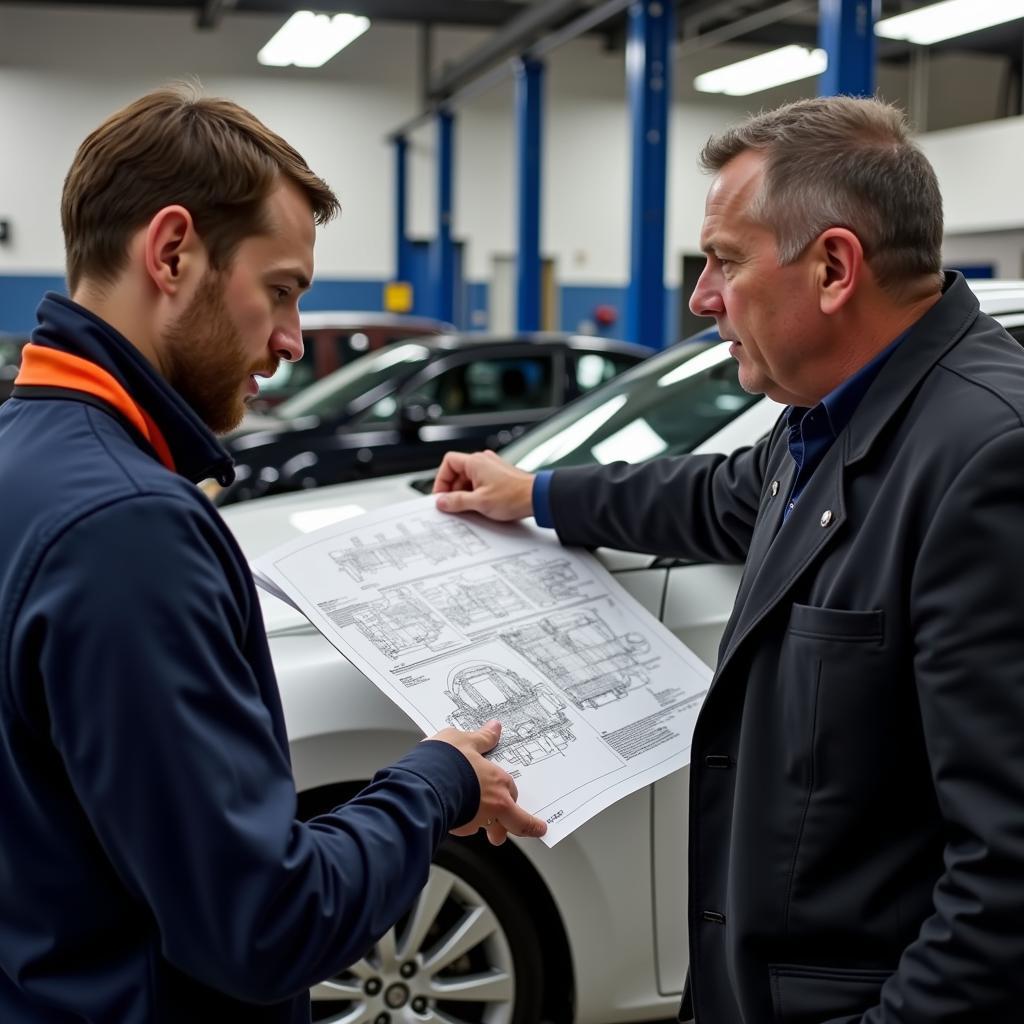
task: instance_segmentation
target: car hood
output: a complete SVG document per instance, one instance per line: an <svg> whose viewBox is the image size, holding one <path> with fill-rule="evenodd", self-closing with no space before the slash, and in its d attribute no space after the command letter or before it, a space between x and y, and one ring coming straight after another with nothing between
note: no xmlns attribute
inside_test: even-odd
<svg viewBox="0 0 1024 1024"><path fill-rule="evenodd" d="M422 472L358 481L239 503L222 509L221 514L239 543L247 559L252 562L279 545L315 530L374 509L385 507L417 497L419 492L412 487L413 482L430 474ZM260 589L259 593L266 626L269 633L306 624L305 617L283 602Z"/></svg>

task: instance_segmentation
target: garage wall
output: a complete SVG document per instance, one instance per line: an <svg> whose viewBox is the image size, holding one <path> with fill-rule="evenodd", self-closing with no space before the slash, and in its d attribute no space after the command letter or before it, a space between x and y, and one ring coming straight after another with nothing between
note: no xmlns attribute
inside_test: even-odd
<svg viewBox="0 0 1024 1024"><path fill-rule="evenodd" d="M338 191L345 209L342 218L322 231L317 250L318 284L306 308L380 308L383 284L393 273L392 151L385 134L418 110L419 35L413 26L381 23L319 71L258 68L254 54L281 21L271 16L228 15L217 32L197 32L190 12L68 10L53 3L0 7L0 216L12 220L13 241L0 249L0 330L28 330L36 299L44 287L62 287L62 247L57 207L64 174L82 137L109 113L148 89L176 77L198 75L208 92L237 99L293 142ZM628 271L630 171L623 56L604 49L600 38L586 38L557 51L549 60L544 159L543 249L555 262L563 327L577 328L601 302L622 309ZM456 124L455 236L464 241L468 301L461 317L467 325L484 326L493 260L515 250L514 95L510 80L458 110ZM1014 175L1024 133L1020 118L929 134L924 143L944 182L950 227L960 235L957 260L996 261L999 273L1020 273L1019 238L978 236L1012 217L1024 229L1024 199ZM751 107L767 107L814 92L813 80L742 99L700 96L692 90L692 77L711 66L749 55L750 49L722 47L675 60L665 281L676 288L682 253L696 253L706 182L695 165L703 140ZM413 237L430 238L434 225L434 128L426 125L410 137L410 229ZM435 65L457 58L488 35L484 31L439 29L435 31ZM976 74L978 89L961 95L956 116L976 116L993 106L991 78ZM907 71L884 69L879 88L887 98L906 103ZM984 150L987 181L980 187L974 153ZM670 323L675 323L679 298L673 290L667 298Z"/></svg>
<svg viewBox="0 0 1024 1024"><path fill-rule="evenodd" d="M320 72L259 69L254 55L281 19L231 14L216 33L196 33L190 12L166 13L74 11L0 7L0 134L8 157L0 163L0 215L12 220L13 242L0 248L0 329L26 329L39 286L59 286L63 255L57 208L63 177L81 138L109 113L142 92L175 77L200 76L207 92L236 98L294 143L339 192L345 210L341 219L321 232L317 251L318 290L308 305L380 305L382 283L393 274L392 151L385 134L418 110L418 34L412 26L381 23ZM549 62L544 178L543 243L563 286L577 291L562 296L563 322L572 327L600 301L620 302L628 270L629 151L622 53L606 52L598 39L584 39L561 49ZM515 249L514 90L509 80L457 112L455 235L465 241L465 270L476 305L484 305L494 259ZM673 111L669 276L676 272L678 249L695 249L706 183L695 167L696 152L709 133L744 110L737 101L684 102ZM411 134L410 229L413 237L430 238L435 220L434 127L429 125ZM480 30L435 30L435 63L456 59L487 35Z"/></svg>

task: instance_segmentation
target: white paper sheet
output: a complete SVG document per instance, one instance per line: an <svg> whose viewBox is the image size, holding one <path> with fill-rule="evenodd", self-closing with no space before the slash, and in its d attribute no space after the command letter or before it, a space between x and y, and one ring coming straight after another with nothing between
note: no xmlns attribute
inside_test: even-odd
<svg viewBox="0 0 1024 1024"><path fill-rule="evenodd" d="M590 553L562 547L553 532L528 523L498 524L473 514L456 516L437 512L433 497L423 497L338 523L277 548L253 564L258 583L301 610L336 648L430 735L449 725L472 731L494 717L503 723L502 739L492 756L516 778L521 806L549 822L544 842L552 846L611 803L687 764L694 721L710 682L711 670L622 588Z"/></svg>

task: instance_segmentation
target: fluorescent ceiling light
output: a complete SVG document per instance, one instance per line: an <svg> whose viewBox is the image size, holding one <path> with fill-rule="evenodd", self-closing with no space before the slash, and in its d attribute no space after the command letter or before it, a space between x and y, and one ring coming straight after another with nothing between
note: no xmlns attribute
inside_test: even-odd
<svg viewBox="0 0 1024 1024"><path fill-rule="evenodd" d="M306 11L298 11L289 19L258 53L257 58L260 64L270 66L280 66L319 67L361 35L370 27L370 20L365 17L342 13L332 16Z"/></svg>
<svg viewBox="0 0 1024 1024"><path fill-rule="evenodd" d="M886 38L904 40L921 45L928 45L1024 17L1024 0L944 0L931 5L877 22L875 28L876 34Z"/></svg>
<svg viewBox="0 0 1024 1024"><path fill-rule="evenodd" d="M736 96L745 96L776 86L821 74L827 67L827 55L824 49L810 50L798 45L789 45L776 50L698 75L694 80L694 86L698 91Z"/></svg>

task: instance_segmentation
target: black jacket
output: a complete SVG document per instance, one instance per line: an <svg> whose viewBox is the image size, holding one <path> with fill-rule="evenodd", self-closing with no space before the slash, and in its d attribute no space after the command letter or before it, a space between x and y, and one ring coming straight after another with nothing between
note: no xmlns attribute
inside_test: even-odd
<svg viewBox="0 0 1024 1024"><path fill-rule="evenodd" d="M783 510L795 473L783 417L767 440L737 453L555 472L550 489L553 518L564 543L611 546L707 561L746 562L733 613L722 640L717 671L694 731L690 777L689 925L691 991L697 1024L987 1024L1020 1022L1024 1009L1024 352L979 306L962 278L952 276L942 299L916 324L881 372L783 523Z"/></svg>
<svg viewBox="0 0 1024 1024"><path fill-rule="evenodd" d="M309 1021L308 987L357 959L400 917L425 882L432 853L447 831L475 813L480 792L466 758L446 743L426 743L378 776L357 800L309 825L298 823L283 715L256 594L245 559L218 514L189 479L231 472L222 448L185 404L117 332L65 299L51 295L42 305L34 342L78 354L107 369L157 422L184 477L166 470L142 438L112 409L70 397L12 397L0 413L0 1022L78 1022Z"/></svg>

